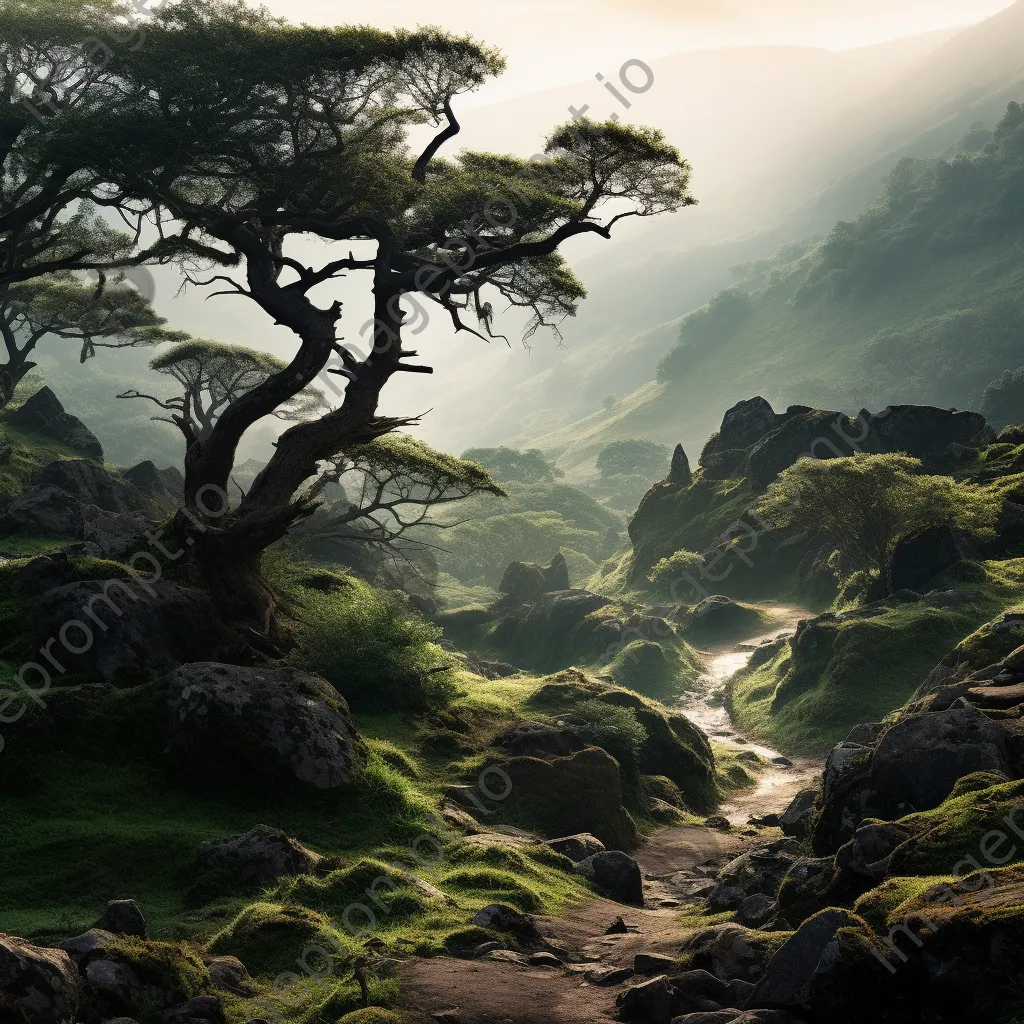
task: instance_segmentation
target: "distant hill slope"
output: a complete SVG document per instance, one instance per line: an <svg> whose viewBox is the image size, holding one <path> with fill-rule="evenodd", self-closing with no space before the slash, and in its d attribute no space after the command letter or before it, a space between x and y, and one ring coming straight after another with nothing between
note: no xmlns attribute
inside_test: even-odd
<svg viewBox="0 0 1024 1024"><path fill-rule="evenodd" d="M680 338L661 364L661 381L645 384L612 409L530 437L531 444L559 454L560 464L569 471L586 471L602 446L615 439L639 435L697 450L716 428L721 409L758 393L780 408L792 403L872 411L894 403L922 403L963 407L978 401L981 390L1003 370L1024 363L1024 154L1024 110L1014 103L997 129L972 128L947 158L901 161L887 178L884 197L853 222L840 222L823 243L810 249L789 246L774 258L747 265L741 288L726 293L706 310L662 325L638 341L641 350L675 334Z"/></svg>
<svg viewBox="0 0 1024 1024"><path fill-rule="evenodd" d="M671 134L698 163L697 189L705 203L692 212L631 227L629 235L583 259L568 254L591 292L576 320L565 324L565 346L557 351L544 339L537 339L528 361L516 351L503 358L485 352L466 369L473 393L449 416L438 402L435 427L456 448L483 438L490 443L561 443L559 430L582 421L586 429L603 420L602 401L610 393L619 397L622 415L636 402L622 399L653 379L660 352L670 347L680 318L732 283L731 266L765 257L792 241L824 235L841 218L853 217L880 194L882 178L902 156L922 157L945 151L978 119L994 125L1011 99L1024 95L1024 4L1024 0L982 23L948 37L931 37L890 54L899 58L859 90L831 93L845 98L827 107L794 105L789 122L773 105L781 94L770 90L767 119L778 128L779 148L771 148L758 124L752 127L748 91L743 108L723 107L720 150L701 153L700 139ZM656 87L640 99L652 102L674 91ZM747 150L735 146L749 128L752 138ZM719 177L705 173L721 167L723 159L734 161ZM690 102L686 91L676 91L671 99ZM817 78L811 75L805 86L813 91ZM643 108L636 116L646 118L654 108Z"/></svg>

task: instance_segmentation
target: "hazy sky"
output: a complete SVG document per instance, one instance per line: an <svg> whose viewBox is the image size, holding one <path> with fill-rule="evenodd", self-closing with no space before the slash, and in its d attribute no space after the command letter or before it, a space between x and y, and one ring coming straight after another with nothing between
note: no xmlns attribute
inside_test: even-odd
<svg viewBox="0 0 1024 1024"><path fill-rule="evenodd" d="M1010 5L1011 0L469 0L459 3L447 0L427 5L417 0L376 0L371 4L354 4L349 0L265 0L269 9L294 21L315 23L368 22L381 27L411 27L428 22L472 34L502 49L509 58L509 70L501 80L487 87L478 102L490 102L550 86L589 78L598 72L613 73L631 57L646 60L685 50L714 46L772 42L800 43L844 49L929 30L977 22Z"/></svg>

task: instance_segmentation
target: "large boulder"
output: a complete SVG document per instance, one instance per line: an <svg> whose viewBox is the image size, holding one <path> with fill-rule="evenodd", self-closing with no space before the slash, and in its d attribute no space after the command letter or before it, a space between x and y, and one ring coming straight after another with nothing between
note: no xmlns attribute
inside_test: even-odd
<svg viewBox="0 0 1024 1024"><path fill-rule="evenodd" d="M111 933L142 938L146 938L148 931L148 926L138 902L133 899L116 899L108 902L106 909L103 915L94 927Z"/></svg>
<svg viewBox="0 0 1024 1024"><path fill-rule="evenodd" d="M66 540L84 540L86 525L86 507L75 496L54 486L38 486L30 488L8 505L0 517L0 533L5 534L25 532Z"/></svg>
<svg viewBox="0 0 1024 1024"><path fill-rule="evenodd" d="M271 883L282 877L313 873L323 858L280 830L263 825L258 825L244 834L203 844L197 851L196 862L199 873L223 874L234 884L245 886Z"/></svg>
<svg viewBox="0 0 1024 1024"><path fill-rule="evenodd" d="M504 803L530 818L544 833L563 836L566 832L590 833L611 849L630 849L636 846L639 838L635 823L622 805L623 794L619 766L613 758L600 748L589 748L569 756L546 761L533 758L514 758L501 766L511 782L510 794Z"/></svg>
<svg viewBox="0 0 1024 1024"><path fill-rule="evenodd" d="M773 936L735 924L731 923L711 927L693 933L684 940L682 950L693 967L705 969L722 980L752 982L761 977L778 945Z"/></svg>
<svg viewBox="0 0 1024 1024"><path fill-rule="evenodd" d="M749 997L747 1005L753 1008L799 1009L809 1004L811 993L811 978L836 938L839 929L864 924L856 916L842 909L827 909L809 919L788 939L771 960L764 974Z"/></svg>
<svg viewBox="0 0 1024 1024"><path fill-rule="evenodd" d="M586 834L579 834L550 840L545 844L555 852L565 857L577 864L596 854L604 851L605 847L596 837Z"/></svg>
<svg viewBox="0 0 1024 1024"><path fill-rule="evenodd" d="M522 721L504 731L495 738L494 745L517 757L533 757L543 759L569 756L573 753L585 748L586 744L571 730L533 721Z"/></svg>
<svg viewBox="0 0 1024 1024"><path fill-rule="evenodd" d="M1015 773L1004 727L965 702L959 702L947 711L908 715L884 732L874 749L847 743L841 744L831 752L825 770L821 813L815 825L813 844L817 854L833 853L850 840L866 817L890 821L915 811L931 810L947 799L961 777L980 772L1011 778Z"/></svg>
<svg viewBox="0 0 1024 1024"><path fill-rule="evenodd" d="M706 475L716 478L727 476L739 468L745 460L747 451L775 429L780 420L769 402L760 396L737 404L726 412L720 430L709 439L701 455L700 464Z"/></svg>
<svg viewBox="0 0 1024 1024"><path fill-rule="evenodd" d="M346 701L329 683L314 675L290 668L260 669L206 662L185 665L172 672L165 681L168 716L166 753L176 770L206 785L225 782L259 791L265 787L298 794L338 790L355 782L365 760L364 747L356 733Z"/></svg>
<svg viewBox="0 0 1024 1024"><path fill-rule="evenodd" d="M101 466L87 460L60 460L34 471L32 479L34 485L43 487L52 486L71 494L87 505L92 505L105 511L122 514L140 511L144 505L142 494L130 484L114 476Z"/></svg>
<svg viewBox="0 0 1024 1024"><path fill-rule="evenodd" d="M84 502L75 495L51 484L39 484L28 489L5 509L0 518L0 534L25 533L39 534L60 540L85 542L83 551L97 557L123 559L133 552L145 548L140 538L147 524L139 515L109 512Z"/></svg>
<svg viewBox="0 0 1024 1024"><path fill-rule="evenodd" d="M75 1019L81 994L78 973L69 955L61 950L47 949L34 946L22 939L0 933L0 1020L14 1024L58 1024Z"/></svg>
<svg viewBox="0 0 1024 1024"><path fill-rule="evenodd" d="M50 388L44 387L7 416L7 421L17 427L47 436L99 463L103 463L103 449L95 435L77 418L67 413Z"/></svg>
<svg viewBox="0 0 1024 1024"><path fill-rule="evenodd" d="M644 902L642 874L638 863L631 857L621 851L605 850L591 856L576 865L576 872L591 881L596 888L614 900L621 903L642 906Z"/></svg>
<svg viewBox="0 0 1024 1024"><path fill-rule="evenodd" d="M815 806L820 792L814 788L809 788L801 791L797 794L779 817L779 827L785 835L798 839L803 839L807 837L811 830Z"/></svg>
<svg viewBox="0 0 1024 1024"><path fill-rule="evenodd" d="M174 666L238 646L236 637L222 624L210 598L203 592L162 581L147 581L140 577L129 580L101 580L72 583L46 592L34 612L33 631L37 648L59 639L56 656L67 663L88 667L109 682L120 680L136 683L154 679Z"/></svg>

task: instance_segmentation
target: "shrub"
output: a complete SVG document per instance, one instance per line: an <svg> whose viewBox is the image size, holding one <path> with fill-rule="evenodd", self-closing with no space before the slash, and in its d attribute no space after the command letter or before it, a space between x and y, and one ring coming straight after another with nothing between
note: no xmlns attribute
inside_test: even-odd
<svg viewBox="0 0 1024 1024"><path fill-rule="evenodd" d="M704 559L696 552L681 550L655 564L648 577L651 583L662 593L672 595L673 585L677 580L686 578L695 579L701 574L704 564Z"/></svg>
<svg viewBox="0 0 1024 1024"><path fill-rule="evenodd" d="M636 773L644 744L649 736L633 709L613 706L596 699L589 699L576 704L566 718L576 732L587 742L604 749L618 761L623 770Z"/></svg>
<svg viewBox="0 0 1024 1024"><path fill-rule="evenodd" d="M307 590L303 595L301 621L291 659L301 668L321 674L339 688L355 710L392 710L415 711L447 704L458 692L446 669L454 667L448 654L437 644L443 634L440 628L429 624L412 611L405 596L397 592L376 590L355 580L349 589L329 595Z"/></svg>

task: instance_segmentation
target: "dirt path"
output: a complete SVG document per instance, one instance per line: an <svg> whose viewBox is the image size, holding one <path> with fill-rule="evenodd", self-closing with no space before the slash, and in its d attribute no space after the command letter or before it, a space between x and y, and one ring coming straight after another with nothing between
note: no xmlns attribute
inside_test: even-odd
<svg viewBox="0 0 1024 1024"><path fill-rule="evenodd" d="M759 841L759 831L746 825L748 817L781 811L820 769L820 765L803 758L764 770L756 787L733 796L719 810L734 826L728 833L701 827L668 828L651 837L635 855L644 873L645 908L630 908L598 897L561 917L538 917L538 927L550 945L567 954L565 967L539 967L499 961L440 958L408 961L399 972L404 1013L415 1024L590 1024L615 1018L615 1000L623 984L605 987L587 980L587 971L631 966L637 952L676 956L688 929L681 924L680 913L699 906L699 896L717 869ZM729 677L745 665L754 647L763 639L790 631L807 611L787 606L770 608L777 621L772 631L739 644L723 645L708 652L709 671L697 690L679 704L680 709L716 740L744 745L770 760L781 756L775 751L746 741L734 731L725 708L724 691ZM619 916L631 927L626 934L606 934Z"/></svg>

